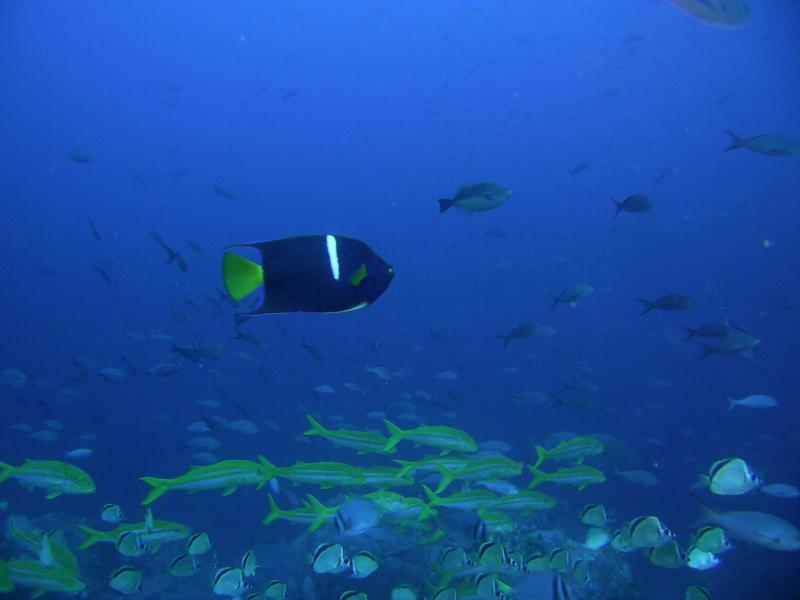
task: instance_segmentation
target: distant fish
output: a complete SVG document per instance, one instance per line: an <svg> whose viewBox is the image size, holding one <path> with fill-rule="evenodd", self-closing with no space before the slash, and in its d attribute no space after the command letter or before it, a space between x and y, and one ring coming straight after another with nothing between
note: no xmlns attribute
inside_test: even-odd
<svg viewBox="0 0 800 600"><path fill-rule="evenodd" d="M101 519L107 523L116 524L125 520L125 515L121 508L116 504L105 504L101 510Z"/></svg>
<svg viewBox="0 0 800 600"><path fill-rule="evenodd" d="M204 250L200 245L196 243L191 240L187 239L186 242L187 244L194 253L200 255L205 255L205 251Z"/></svg>
<svg viewBox="0 0 800 600"><path fill-rule="evenodd" d="M105 369L101 369L96 373L102 378L111 383L117 383L121 381L127 377L126 373L122 369L118 369L115 367L109 367Z"/></svg>
<svg viewBox="0 0 800 600"><path fill-rule="evenodd" d="M679 170L675 166L671 166L664 169L656 175L654 179L654 183L660 183L665 180L669 178Z"/></svg>
<svg viewBox="0 0 800 600"><path fill-rule="evenodd" d="M87 224L88 224L91 236L97 241L101 241L102 237L97 228L92 218L87 216Z"/></svg>
<svg viewBox="0 0 800 600"><path fill-rule="evenodd" d="M533 336L533 335L537 327L532 323L521 323L516 325L507 333L498 335L497 337L503 340L503 348L506 349L511 341L523 339Z"/></svg>
<svg viewBox="0 0 800 600"><path fill-rule="evenodd" d="M131 175L132 178L143 187L148 187L148 184L146 178L141 174L137 172L132 172Z"/></svg>
<svg viewBox="0 0 800 600"><path fill-rule="evenodd" d="M100 276L110 289L114 287L114 282L107 270L100 266L96 264L94 267L95 272Z"/></svg>
<svg viewBox="0 0 800 600"><path fill-rule="evenodd" d="M10 368L0 371L0 388L8 387L9 388L16 389L20 388L26 384L28 380L28 376L24 372L19 369L13 368Z"/></svg>
<svg viewBox="0 0 800 600"><path fill-rule="evenodd" d="M782 498L791 499L800 497L800 491L795 485L780 483L774 483L772 484L765 485L759 490L763 493L772 496Z"/></svg>
<svg viewBox="0 0 800 600"><path fill-rule="evenodd" d="M305 338L302 338L300 346L303 349L316 361L321 364L325 363L324 357L319 349L315 346L307 342Z"/></svg>
<svg viewBox="0 0 800 600"><path fill-rule="evenodd" d="M729 409L733 410L736 406L760 409L768 409L778 406L778 402L770 396L759 394L755 394L742 398L738 400L728 397L729 405Z"/></svg>
<svg viewBox="0 0 800 600"><path fill-rule="evenodd" d="M437 374L434 378L444 381L453 381L459 379L459 374L453 371L449 370L445 370Z"/></svg>
<svg viewBox="0 0 800 600"><path fill-rule="evenodd" d="M440 212L444 212L453 206L469 212L481 212L493 209L498 207L507 201L512 195L511 191L507 189L492 183L478 183L460 187L452 198L445 198L439 199Z"/></svg>
<svg viewBox="0 0 800 600"><path fill-rule="evenodd" d="M616 205L616 210L614 217L618 216L621 212L638 213L640 214L649 212L652 208L653 204L649 196L642 194L635 194L626 198L621 203L612 197L611 200Z"/></svg>
<svg viewBox="0 0 800 600"><path fill-rule="evenodd" d="M752 359L754 348L762 341L737 327L731 327L729 334L714 344L709 344L701 343L700 345L703 349L703 353L700 358L700 361L712 354L720 354L725 355L738 354Z"/></svg>
<svg viewBox="0 0 800 600"><path fill-rule="evenodd" d="M554 310L559 304L567 304L573 306L593 293L594 289L591 285L585 284L572 284L563 289L558 295L553 294L549 295L553 302L550 311Z"/></svg>
<svg viewBox="0 0 800 600"><path fill-rule="evenodd" d="M214 195L219 196L227 200L236 202L240 199L228 190L214 183L213 186Z"/></svg>
<svg viewBox="0 0 800 600"><path fill-rule="evenodd" d="M644 310L638 314L641 316L649 312L654 309L665 311L684 311L693 308L695 304L693 299L683 294L669 294L652 301L644 299L637 300L645 305Z"/></svg>
<svg viewBox="0 0 800 600"><path fill-rule="evenodd" d="M711 25L732 27L741 26L750 19L750 10L746 0L667 0L673 5L699 20Z"/></svg>
<svg viewBox="0 0 800 600"><path fill-rule="evenodd" d="M591 163L588 161L582 161L575 166L568 172L572 175L575 175L584 171L587 170Z"/></svg>
<svg viewBox="0 0 800 600"><path fill-rule="evenodd" d="M628 470L626 471L616 471L615 474L628 482L648 487L651 487L659 485L659 480L655 475L647 471L641 470Z"/></svg>
<svg viewBox="0 0 800 600"><path fill-rule="evenodd" d="M706 323L696 328L684 327L684 329L687 333L686 341L688 341L694 337L713 338L723 338L729 335L731 328L727 321L723 322L714 322Z"/></svg>
<svg viewBox="0 0 800 600"><path fill-rule="evenodd" d="M167 257L166 264L174 262L182 272L186 272L189 270L186 262L182 255L168 246L157 232L151 230L150 233L151 238L167 252Z"/></svg>
<svg viewBox="0 0 800 600"><path fill-rule="evenodd" d="M78 448L65 452L65 458L85 458L89 457L93 454L93 450L88 448Z"/></svg>
<svg viewBox="0 0 800 600"><path fill-rule="evenodd" d="M82 164L89 164L95 161L95 157L91 154L77 149L72 151L68 154L68 158L74 162Z"/></svg>
<svg viewBox="0 0 800 600"><path fill-rule="evenodd" d="M714 523L726 529L731 536L765 548L779 551L794 552L800 551L800 531L792 524L779 517L766 513L755 511L742 511L720 512L704 509L703 521Z"/></svg>
<svg viewBox="0 0 800 600"><path fill-rule="evenodd" d="M727 132L731 138L731 144L723 151L728 151L740 148L745 148L753 152L769 156L780 157L787 157L800 155L800 145L784 137L777 135L760 135L749 138L744 138L729 130Z"/></svg>

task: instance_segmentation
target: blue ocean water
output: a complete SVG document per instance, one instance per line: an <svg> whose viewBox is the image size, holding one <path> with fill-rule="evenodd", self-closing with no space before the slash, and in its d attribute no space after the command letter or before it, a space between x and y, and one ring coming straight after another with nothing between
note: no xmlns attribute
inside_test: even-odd
<svg viewBox="0 0 800 600"><path fill-rule="evenodd" d="M551 447L557 433L602 436L607 452L586 462L604 469L608 482L581 490L542 484L559 501L559 515L539 528L560 530L578 548L585 530L574 515L586 503L601 502L611 511L615 530L637 515L658 515L686 550L700 510L692 485L718 459L741 456L765 482L799 484L800 236L800 156L774 157L739 149L726 153L729 129L742 135L779 134L800 142L800 5L786 0L752 0L752 18L741 28L721 28L702 23L665 2L447 1L438 2L4 3L0 8L0 146L2 279L0 369L20 368L28 383L0 389L0 461L17 466L27 459L67 460L64 452L87 446L94 454L70 461L89 472L98 486L94 495L65 495L51 501L8 480L0 486L8 511L77 543L76 523L103 529L99 508L112 501L138 522L147 488L139 476L175 477L199 462L187 425L200 419L213 424L217 460L267 458L281 467L299 460L393 466L393 458L419 458L429 453L404 442L396 456L359 455L318 438L297 439L311 413L330 426L386 432L377 411L406 429L422 423L458 427L479 441L504 440L515 460L532 463L534 443ZM209 583L215 567L237 563L245 550L262 548L255 592L269 579L288 580L292 598L336 598L347 589L363 589L376 599L407 579L405 556L381 558L381 571L362 582L338 575L315 581L305 555L334 530L310 538L302 526L281 522L262 528L269 490L244 487L233 494L171 492L152 506L156 515L210 534L216 557L191 579L169 579L163 566L183 550L180 545L126 561L109 545L76 552L90 598L114 597L106 581L113 568L130 563L145 571L140 597L214 597ZM234 315L245 310L222 298L221 252L233 244L322 232L358 238L395 267L397 275L386 293L367 309L339 315L293 314L258 317L240 326L264 344L235 340ZM690 583L707 587L713 598L795 598L799 555L739 540L712 571L652 566L642 552L599 551L617 570L630 569L631 579L620 589L598 577L585 586L571 581L575 598L679 598ZM683 329L723 319L723 308L732 323L761 340L750 358L737 354L707 356ZM461 184L492 181L513 191L510 201L485 213L439 212L437 198L452 196ZM714 509L763 511L800 525L798 501L755 492L733 498L699 494ZM639 318L640 302L674 292L691 296L695 306L686 312L653 311ZM514 340L505 351L497 336L526 321L555 328L552 337ZM333 503L343 492L281 484L277 504L287 507L309 492ZM576 282L593 285L592 296L551 311L551 295ZM640 192L653 198L650 213L615 215L613 202ZM726 398L768 393L780 403L773 409L729 408ZM171 351L171 342L214 349L195 363ZM150 236L153 230L185 258L189 270L183 273ZM656 487L631 483L614 472L644 470L658 477ZM240 418L255 423L259 432L245 435L224 425ZM152 377L146 371L163 362L180 367L170 377ZM525 395L574 397L564 405L519 399ZM565 382L592 382L591 391L561 391ZM4 542L3 559L23 556L11 540ZM393 373L389 383L366 370L380 365ZM325 356L321 363L300 346L303 338ZM125 377L113 383L99 372L119 368ZM418 484L405 495L425 497ZM329 384L333 395L312 391Z"/></svg>

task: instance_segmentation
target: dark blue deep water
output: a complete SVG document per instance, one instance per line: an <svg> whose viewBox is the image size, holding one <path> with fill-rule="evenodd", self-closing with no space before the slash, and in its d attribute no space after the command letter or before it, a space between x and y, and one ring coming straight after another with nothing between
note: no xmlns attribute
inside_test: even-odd
<svg viewBox="0 0 800 600"><path fill-rule="evenodd" d="M308 555L322 542L342 541L331 526L309 535L304 526L283 522L262 526L270 492L281 507L294 508L308 492L331 506L370 488L242 486L235 494L171 492L151 506L155 515L209 533L213 546L191 578L173 578L166 571L186 542L170 542L140 557L121 557L110 543L79 551L77 524L111 530L99 517L104 503L119 503L131 522L143 521L144 476L175 477L197 464L262 455L281 467L299 460L386 466L440 452L403 442L394 456L360 455L318 437L302 438L308 413L330 427L385 432L382 415L406 429L422 424L455 426L480 441L503 440L512 459L532 464L534 443L550 448L572 434L597 436L607 451L585 462L603 470L608 481L582 490L543 482L537 489L559 502L553 510L514 516L517 532L495 536L511 553L567 547L589 564L589 583L564 573L574 598L682 598L687 585L703 585L715 599L797 598L799 555L739 539L711 571L653 566L642 549L625 555L608 547L589 553L576 512L587 503L604 503L614 531L638 515L658 515L686 551L703 503L719 511L763 511L800 526L800 498L777 498L757 490L734 497L691 488L716 460L739 456L766 482L800 485L800 234L800 156L775 157L741 148L727 153L728 129L747 137L770 133L800 144L800 5L790 0L751 0L752 18L741 28L712 27L659 0L324 2L4 2L0 5L0 369L21 369L28 381L0 386L0 461L17 467L28 459L68 461L91 474L97 492L45 500L46 490L25 488L11 478L1 485L4 561L36 558L29 548L7 538L14 520L32 530L50 530L76 553L87 598L113 598L107 576L124 563L143 571L140 598L210 598L213 572L255 549L260 564L250 594L274 578L288 583L290 598L337 600L349 588L383 600L402 582L431 599L442 575L432 566L454 542L388 522L392 542L345 538L348 554L367 547L381 563L378 572L364 580L312 573ZM222 250L233 244L328 232L360 239L396 268L396 276L386 293L367 309L338 315L296 313L258 317L240 325L251 341L235 339L234 315L252 308L250 298L237 307L223 296ZM707 356L683 328L724 319L760 341L749 358L737 352ZM436 199L453 195L460 185L485 181L511 189L509 202L486 213L440 212ZM638 299L687 294L695 305L687 311L642 311ZM499 336L521 322L554 327L554 335L513 340L505 351ZM577 282L593 286L594 294L551 311L550 296ZM652 211L615 216L612 202L640 192L652 198ZM727 398L769 394L777 407L728 409ZM186 260L187 272L169 263L152 230ZM210 350L196 362L170 350L172 343ZM618 471L648 471L656 486L627 481ZM420 470L414 486L394 490L424 500ZM155 378L147 371L166 362L178 371ZM245 434L228 425L244 418L258 429ZM419 542L414 553L391 554L392 547ZM93 450L88 458L65 457L76 447ZM206 434L186 430L196 420L211 426ZM319 349L323 363L300 346L303 340ZM523 489L530 479L527 468L512 482ZM8 597L28 597L31 590L19 584ZM193 448L201 434L219 447ZM387 368L388 381L367 370ZM543 470L575 466L550 461ZM502 576L511 587L520 574Z"/></svg>

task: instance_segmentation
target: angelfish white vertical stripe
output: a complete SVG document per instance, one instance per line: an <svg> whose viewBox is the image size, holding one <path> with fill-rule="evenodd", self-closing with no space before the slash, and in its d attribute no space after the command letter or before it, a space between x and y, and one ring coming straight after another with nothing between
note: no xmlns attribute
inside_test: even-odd
<svg viewBox="0 0 800 600"><path fill-rule="evenodd" d="M340 271L337 247L337 241L334 235L326 235L326 243L329 261L333 278L337 281L340 279Z"/></svg>

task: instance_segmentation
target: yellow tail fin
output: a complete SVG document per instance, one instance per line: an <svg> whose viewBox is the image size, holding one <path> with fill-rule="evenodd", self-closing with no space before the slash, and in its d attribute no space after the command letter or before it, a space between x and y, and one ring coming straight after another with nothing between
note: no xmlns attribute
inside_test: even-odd
<svg viewBox="0 0 800 600"><path fill-rule="evenodd" d="M229 294L235 301L239 301L257 289L264 282L263 267L259 264L244 258L234 253L226 252L223 256L223 276L225 287Z"/></svg>

